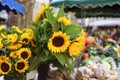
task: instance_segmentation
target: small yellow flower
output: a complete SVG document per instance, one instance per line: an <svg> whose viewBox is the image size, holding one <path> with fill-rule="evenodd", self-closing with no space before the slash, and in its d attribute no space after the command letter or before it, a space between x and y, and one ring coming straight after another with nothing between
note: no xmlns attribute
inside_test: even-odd
<svg viewBox="0 0 120 80"><path fill-rule="evenodd" d="M14 51L10 52L10 57L15 58L17 58L18 57L17 52L18 51Z"/></svg>
<svg viewBox="0 0 120 80"><path fill-rule="evenodd" d="M16 30L18 33L22 33L22 32L19 28L18 26L12 26L12 28Z"/></svg>
<svg viewBox="0 0 120 80"><path fill-rule="evenodd" d="M59 18L58 19L59 24L60 23L64 23L64 25L70 25L71 23L71 21L64 16Z"/></svg>
<svg viewBox="0 0 120 80"><path fill-rule="evenodd" d="M3 39L7 38L5 34L3 33L1 33L1 36Z"/></svg>
<svg viewBox="0 0 120 80"><path fill-rule="evenodd" d="M11 34L7 36L7 41L11 43L15 43L17 41L18 37L19 36L15 33L16 34Z"/></svg>
<svg viewBox="0 0 120 80"><path fill-rule="evenodd" d="M70 25L71 23L71 21L64 16L63 19L63 23L66 25Z"/></svg>

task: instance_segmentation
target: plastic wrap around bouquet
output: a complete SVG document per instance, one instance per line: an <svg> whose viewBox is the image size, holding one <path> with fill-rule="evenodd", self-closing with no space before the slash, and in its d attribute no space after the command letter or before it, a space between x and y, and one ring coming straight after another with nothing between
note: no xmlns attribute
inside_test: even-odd
<svg viewBox="0 0 120 80"><path fill-rule="evenodd" d="M36 20L32 21L32 26L28 28L24 28L23 30L20 30L19 27L13 26L9 29L5 29L1 28L0 31L0 75L4 75L4 80L10 80L8 79L15 80L26 80L26 74L33 70L37 69L41 64L47 63L51 64L51 62L54 66L58 67L59 70L65 74L67 74L72 71L73 71L74 67L74 58L80 55L84 47L85 39L84 35L85 33L81 26L73 24L70 19L69 20L64 12L63 6L60 10L59 10L57 14L53 14L55 13L53 7L52 7L49 5L45 5L43 4L38 12L38 14L35 19Z"/></svg>

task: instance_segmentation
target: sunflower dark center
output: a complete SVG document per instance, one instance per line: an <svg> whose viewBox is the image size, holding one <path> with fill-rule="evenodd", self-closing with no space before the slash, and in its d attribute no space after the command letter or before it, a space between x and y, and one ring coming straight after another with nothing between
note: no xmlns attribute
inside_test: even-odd
<svg viewBox="0 0 120 80"><path fill-rule="evenodd" d="M24 51L24 52L21 53L21 57L24 59L26 59L28 57L28 53Z"/></svg>
<svg viewBox="0 0 120 80"><path fill-rule="evenodd" d="M9 66L8 64L4 62L4 63L1 64L1 70L4 72L8 72L10 67Z"/></svg>
<svg viewBox="0 0 120 80"><path fill-rule="evenodd" d="M28 40L27 37L26 39L25 37L22 41L22 42L26 42L27 44Z"/></svg>
<svg viewBox="0 0 120 80"><path fill-rule="evenodd" d="M54 46L59 47L63 45L64 43L64 39L62 37L58 36L56 37L54 37L53 42L52 42Z"/></svg>
<svg viewBox="0 0 120 80"><path fill-rule="evenodd" d="M23 62L19 62L17 65L17 69L21 70L22 69L26 66L25 65Z"/></svg>

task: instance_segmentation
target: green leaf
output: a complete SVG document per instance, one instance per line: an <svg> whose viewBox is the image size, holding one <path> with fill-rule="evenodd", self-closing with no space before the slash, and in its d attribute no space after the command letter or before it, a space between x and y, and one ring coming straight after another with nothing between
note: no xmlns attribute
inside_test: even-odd
<svg viewBox="0 0 120 80"><path fill-rule="evenodd" d="M0 53L6 53L6 48L1 48L0 51Z"/></svg>
<svg viewBox="0 0 120 80"><path fill-rule="evenodd" d="M69 26L64 26L63 31L64 32L70 36L72 38L70 39L75 39L76 37L80 35L80 31L82 30L82 27L77 25L67 25Z"/></svg>
<svg viewBox="0 0 120 80"><path fill-rule="evenodd" d="M58 22L57 23L57 18L55 18L51 12L47 11L46 10L46 15L48 20L53 27L55 31L58 31L60 28L60 26Z"/></svg>
<svg viewBox="0 0 120 80"><path fill-rule="evenodd" d="M60 64L64 66L66 61L66 55L63 53L59 53L61 54L54 54L54 55L60 63Z"/></svg>
<svg viewBox="0 0 120 80"><path fill-rule="evenodd" d="M50 54L52 54L48 51L50 50L44 50L45 54L48 56Z"/></svg>
<svg viewBox="0 0 120 80"><path fill-rule="evenodd" d="M52 31L52 26L49 24L51 23L45 22L41 25L43 31L42 35L45 35L48 40L51 36L53 32Z"/></svg>
<svg viewBox="0 0 120 80"><path fill-rule="evenodd" d="M60 16L61 17L65 15L64 12L64 4L60 9L57 15L57 20Z"/></svg>
<svg viewBox="0 0 120 80"><path fill-rule="evenodd" d="M41 26L45 31L47 27L47 23L49 22L44 22Z"/></svg>
<svg viewBox="0 0 120 80"><path fill-rule="evenodd" d="M52 55L51 55L50 51L45 49L46 48L43 49L42 47L43 50L40 56L42 57L40 57L41 59L40 58L41 62L48 62L56 58Z"/></svg>
<svg viewBox="0 0 120 80"><path fill-rule="evenodd" d="M67 66L71 72L72 71L74 70L74 64L72 59L70 59L67 55L67 61L66 62Z"/></svg>
<svg viewBox="0 0 120 80"><path fill-rule="evenodd" d="M40 31L41 24L38 24L36 28L34 30L33 28L34 34L34 38L37 43L38 43L39 39Z"/></svg>

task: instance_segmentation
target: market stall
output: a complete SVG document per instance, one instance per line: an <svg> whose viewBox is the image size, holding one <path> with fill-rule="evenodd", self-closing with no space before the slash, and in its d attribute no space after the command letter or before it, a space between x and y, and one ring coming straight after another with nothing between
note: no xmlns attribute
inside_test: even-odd
<svg viewBox="0 0 120 80"><path fill-rule="evenodd" d="M98 58L99 59L100 57L100 60L104 59L109 57L113 58L118 57L118 60L117 65L115 62L116 67L115 71L115 75L112 76L114 76L117 75L117 77L116 78L112 78L111 80L116 80L118 79L117 67L119 67L118 65L119 63L119 53L120 53L119 49L119 45L113 40L112 44L115 44L113 43L114 41L117 45L117 48L111 49L113 48L111 44L108 46L109 41L108 41L110 37L107 35L102 34L102 30L99 34L99 31L98 34L94 33L97 35L90 37L92 36L88 33L89 34L86 41L87 43L85 47L86 47L84 53L83 51L83 56L85 55L87 59L85 64L87 64L87 68L86 66L83 66L84 68L80 68L79 79L90 79L91 76L93 79L93 75L96 76L95 80L110 80L111 79L106 76L106 79L103 79L106 73L104 75L102 72L101 72L99 76L95 74L91 75L88 75L91 74L92 74L92 72L89 68L91 64L92 64L92 69L96 69L98 68L93 68L93 66L97 66L98 63L97 64L91 61L91 60L95 61L97 59L98 61L96 62L99 62ZM82 0L52 0L50 4L55 7L62 7L60 6L64 5L64 10L67 12L74 12L76 17L79 18L80 18L84 21L85 18L88 17L116 17L120 17L119 11L120 7L119 9L120 0L113 1L113 0ZM108 69L113 71L114 72L114 70L111 69L113 68L108 68L109 62L104 62L103 60L103 64L101 63L102 61L99 63L103 65L107 65L107 69L103 68L102 69L98 69L98 72L100 72L99 70L105 69L106 70ZM109 20L108 23L108 25L113 25L117 24L119 27L119 20L117 21L113 21ZM96 21L95 23L91 23L91 26L96 28L94 24L99 25ZM85 62L83 61L85 60L79 61L80 58L81 60L81 56L78 60L78 63L81 64L82 61ZM86 72L85 75L80 75L82 74L87 71L88 71L88 74ZM101 55L108 55L103 58L102 57ZM101 41L103 40L102 44L103 43L106 43L102 45L101 46ZM97 22L102 24L104 22L99 22L99 21ZM95 56L93 57L91 59L91 56ZM113 61L112 63L114 63L114 58ZM107 21L105 24L107 25ZM115 50L115 52L111 52ZM108 71L107 74L108 72L107 76L109 73ZM112 55L113 53L114 57ZM97 55L97 58L94 58L96 57ZM84 69L85 67L87 69ZM108 20L103 20L106 21ZM109 51L110 49L110 53ZM87 52L87 56L86 54ZM90 64L89 62L90 60ZM88 65L89 63L90 65ZM113 67L112 65L111 67ZM95 73L94 71L93 73ZM104 73L104 70L103 71Z"/></svg>

